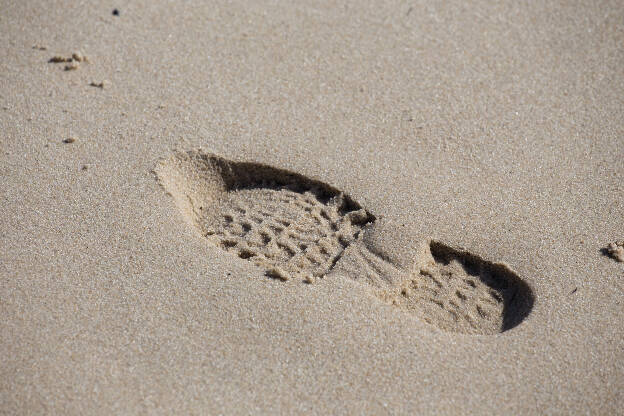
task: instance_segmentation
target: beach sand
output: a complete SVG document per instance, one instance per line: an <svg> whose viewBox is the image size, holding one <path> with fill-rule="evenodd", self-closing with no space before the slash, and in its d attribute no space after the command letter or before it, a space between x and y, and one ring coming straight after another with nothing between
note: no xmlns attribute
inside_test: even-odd
<svg viewBox="0 0 624 416"><path fill-rule="evenodd" d="M86 3L35 0L0 4L0 166L1 172L0 273L0 414L618 414L624 404L624 263L618 261L624 230L624 10L621 2L490 3L484 0L436 2L176 2L163 0Z"/></svg>

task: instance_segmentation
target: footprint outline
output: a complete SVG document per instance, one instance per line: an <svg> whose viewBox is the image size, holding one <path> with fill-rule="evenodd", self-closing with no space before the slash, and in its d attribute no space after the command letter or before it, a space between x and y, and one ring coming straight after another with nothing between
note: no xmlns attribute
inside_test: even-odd
<svg viewBox="0 0 624 416"><path fill-rule="evenodd" d="M297 173L259 163L232 161L214 154L198 150L176 153L159 161L154 170L159 183L174 199L185 219L205 238L221 249L263 268L267 276L283 280L300 279L308 283L338 274L367 283L377 297L445 331L479 335L492 335L514 328L528 316L534 304L533 289L507 265L488 261L468 251L456 249L436 240L424 239L413 246L411 259L395 261L378 246L369 243L365 237L373 231L377 218L351 197L333 186Z"/></svg>

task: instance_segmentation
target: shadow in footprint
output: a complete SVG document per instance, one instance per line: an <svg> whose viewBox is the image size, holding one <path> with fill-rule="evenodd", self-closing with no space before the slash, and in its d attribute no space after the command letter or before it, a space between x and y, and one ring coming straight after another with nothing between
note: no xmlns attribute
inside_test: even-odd
<svg viewBox="0 0 624 416"><path fill-rule="evenodd" d="M508 330L516 326L529 314L534 302L534 297L531 289L521 278L505 265L489 262L469 252L457 250L437 241L431 241L429 247L431 257L429 262L424 265L410 282L412 291L418 303L415 307L425 318L429 322L443 329L451 331L478 334L492 334Z"/></svg>

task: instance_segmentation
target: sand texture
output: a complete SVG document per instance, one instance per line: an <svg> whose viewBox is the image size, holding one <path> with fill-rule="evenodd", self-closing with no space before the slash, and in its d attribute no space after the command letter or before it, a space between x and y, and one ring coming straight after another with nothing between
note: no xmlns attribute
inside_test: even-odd
<svg viewBox="0 0 624 416"><path fill-rule="evenodd" d="M31 0L0 3L0 16L0 190L0 414L484 414L621 414L624 403L624 7L621 2L533 3L472 1L422 2L180 2L141 0L126 4Z"/></svg>

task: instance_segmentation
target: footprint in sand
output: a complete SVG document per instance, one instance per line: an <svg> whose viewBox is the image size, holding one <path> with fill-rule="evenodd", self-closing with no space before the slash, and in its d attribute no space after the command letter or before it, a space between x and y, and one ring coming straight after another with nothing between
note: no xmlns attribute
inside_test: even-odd
<svg viewBox="0 0 624 416"><path fill-rule="evenodd" d="M213 244L264 269L267 275L284 280L301 279L308 283L328 275L345 275L368 284L380 298L446 331L476 334L495 334L516 326L528 315L533 303L533 295L528 285L506 266L485 261L470 253L453 249L438 242L427 241L414 248L411 258L396 261L385 256L366 240L365 234L374 232L375 217L347 195L330 186L295 173L255 163L236 162L198 151L177 153L159 162L154 170L161 184L173 198L187 221Z"/></svg>
<svg viewBox="0 0 624 416"><path fill-rule="evenodd" d="M209 240L223 249L266 269L267 274L286 280L299 277L309 280L326 275L333 267L347 246L357 239L364 225L374 221L374 217L343 193L327 185L293 173L257 164L231 162L216 156L195 152L177 154L159 163L156 172L163 186L174 198L187 219Z"/></svg>

